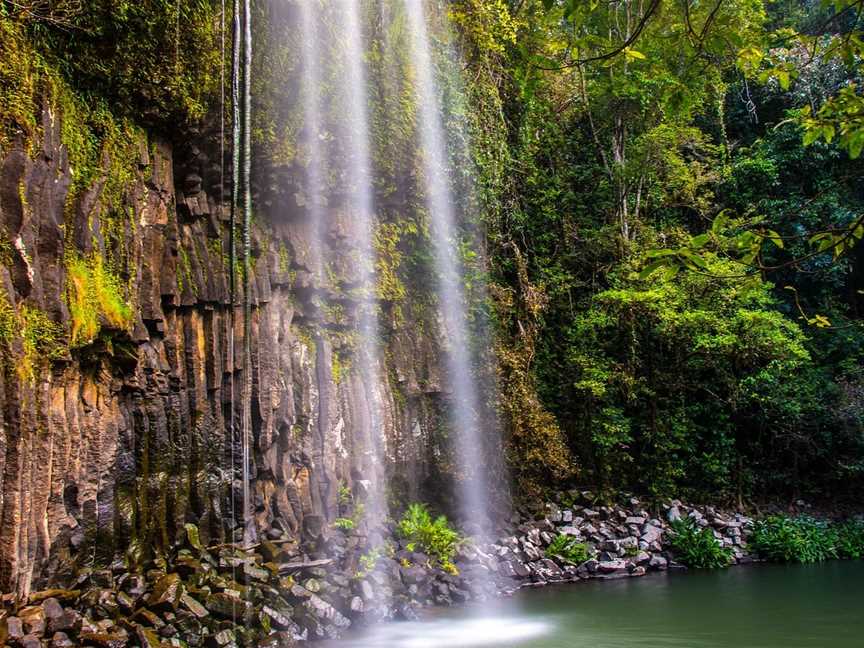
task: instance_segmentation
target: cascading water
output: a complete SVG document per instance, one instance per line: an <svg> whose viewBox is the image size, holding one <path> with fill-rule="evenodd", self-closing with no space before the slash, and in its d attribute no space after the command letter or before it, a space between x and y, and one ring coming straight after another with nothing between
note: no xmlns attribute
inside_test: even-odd
<svg viewBox="0 0 864 648"><path fill-rule="evenodd" d="M352 212L352 231L358 258L358 282L359 288L357 366L365 389L368 406L367 471L366 481L370 484L366 504L367 522L374 527L381 523L386 516L385 441L379 389L382 378L380 369L381 357L375 263L375 251L373 243L374 209L372 167L367 99L367 83L364 65L364 43L361 25L359 0L346 0L336 3L337 20L344 43L344 60L346 79L344 90L348 114L341 124L346 146L346 177Z"/></svg>
<svg viewBox="0 0 864 648"><path fill-rule="evenodd" d="M415 89L418 108L418 125L425 185L425 200L434 251L435 268L438 278L438 297L447 345L446 354L452 397L451 424L454 436L453 443L459 472L458 487L460 511L464 520L474 522L483 536L490 522L489 479L479 419L479 397L477 383L473 374L465 297L457 252L460 248L456 220L457 211L448 171L448 150L438 86L436 82L430 42L422 0L403 0L408 22L410 56L416 76Z"/></svg>
<svg viewBox="0 0 864 648"><path fill-rule="evenodd" d="M321 143L321 89L319 31L312 0L301 0L299 4L300 8L302 53L302 84L301 88L304 126L302 144L304 148L306 169L305 188L305 200L309 223L311 228L307 264L315 282L320 282L323 277L324 262L323 255L325 228L324 198L325 194L324 163L325 158Z"/></svg>

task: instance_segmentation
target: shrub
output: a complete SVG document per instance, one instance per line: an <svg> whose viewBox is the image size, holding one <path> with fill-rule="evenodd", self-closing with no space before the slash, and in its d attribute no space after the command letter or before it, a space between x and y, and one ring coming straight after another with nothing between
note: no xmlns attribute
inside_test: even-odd
<svg viewBox="0 0 864 648"><path fill-rule="evenodd" d="M580 564L588 560L590 556L587 545L579 542L575 537L563 535L557 535L546 550L545 555L550 558L556 557L568 562L575 564Z"/></svg>
<svg viewBox="0 0 864 648"><path fill-rule="evenodd" d="M333 527L341 530L346 532L354 530L356 525L354 520L350 518L336 518L333 523Z"/></svg>
<svg viewBox="0 0 864 648"><path fill-rule="evenodd" d="M427 506L420 503L415 503L410 505L399 522L397 528L399 536L409 541L409 549L413 551L418 548L438 560L445 568L452 569L452 559L461 540L460 535L453 529L445 516L439 516L433 520Z"/></svg>
<svg viewBox="0 0 864 648"><path fill-rule="evenodd" d="M699 569L715 569L727 567L732 561L733 555L731 549L722 546L710 528L700 528L693 519L688 517L674 521L671 525L673 533L670 538L670 542L678 560L689 567Z"/></svg>
<svg viewBox="0 0 864 648"><path fill-rule="evenodd" d="M806 516L792 517L784 515L775 515L756 522L750 542L754 550L765 559L780 562L812 563L836 558L857 559L864 557L864 521L848 521L840 523L833 523Z"/></svg>
<svg viewBox="0 0 864 648"><path fill-rule="evenodd" d="M853 559L861 559L864 555L864 521L850 521L837 525L837 551L840 558Z"/></svg>
<svg viewBox="0 0 864 648"><path fill-rule="evenodd" d="M839 557L838 548L840 534L838 528L825 521L817 520L809 516L792 517L784 515L774 515L756 522L750 541L751 547L762 557L769 560L779 562L813 563ZM850 542L853 536L849 534Z"/></svg>

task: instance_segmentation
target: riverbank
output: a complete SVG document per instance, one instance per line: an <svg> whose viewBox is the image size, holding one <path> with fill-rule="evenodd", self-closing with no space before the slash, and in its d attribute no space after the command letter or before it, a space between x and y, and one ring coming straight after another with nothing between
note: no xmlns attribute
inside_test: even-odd
<svg viewBox="0 0 864 648"><path fill-rule="evenodd" d="M571 491L537 510L514 515L507 531L493 543L478 547L465 542L455 556L453 565L443 565L403 539L366 536L362 530L307 526L301 542L276 534L245 551L232 546L203 547L194 526L188 526L184 546L169 560L155 560L144 573L132 574L119 562L111 569L83 571L70 588L34 592L24 606L15 606L9 600L0 629L0 638L8 645L24 648L62 648L85 645L119 648L126 646L198 646L222 648L234 646L293 646L301 642L340 637L348 628L394 619L411 620L422 607L456 605L513 594L517 589L578 581L637 578L655 570L682 569L671 543L674 533L669 529L676 519L691 519L695 528L708 530L736 564L754 562L747 543L754 523L748 515L674 501L655 510L634 496L614 506L595 504L593 493Z"/></svg>

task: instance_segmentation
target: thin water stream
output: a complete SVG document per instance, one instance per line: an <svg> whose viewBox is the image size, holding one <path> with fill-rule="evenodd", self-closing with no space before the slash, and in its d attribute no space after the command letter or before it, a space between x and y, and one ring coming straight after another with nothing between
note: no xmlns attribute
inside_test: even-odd
<svg viewBox="0 0 864 648"><path fill-rule="evenodd" d="M415 74L415 89L418 111L419 153L422 157L425 187L425 200L438 285L438 301L444 329L451 402L450 418L456 462L459 505L463 519L475 522L481 528L489 523L489 480L486 468L488 461L483 452L482 431L478 420L479 410L478 386L473 371L461 262L459 257L460 243L457 225L457 206L451 183L451 174L448 164L447 134L442 117L442 106L423 0L403 0L409 31L409 51Z"/></svg>
<svg viewBox="0 0 864 648"><path fill-rule="evenodd" d="M864 561L802 566L760 566L732 568L726 571L660 574L609 582L592 582L521 591L516 597L478 615L470 608L433 610L417 622L383 625L336 645L342 648L580 648L857 648L864 646Z"/></svg>

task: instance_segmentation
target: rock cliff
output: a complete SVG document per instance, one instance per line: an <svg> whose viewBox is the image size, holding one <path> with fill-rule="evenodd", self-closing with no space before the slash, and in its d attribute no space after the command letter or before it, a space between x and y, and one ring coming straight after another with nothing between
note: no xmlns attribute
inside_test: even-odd
<svg viewBox="0 0 864 648"><path fill-rule="evenodd" d="M38 140L13 143L0 153L0 224L4 229L2 284L4 357L0 408L3 430L0 451L0 590L22 594L51 577L60 578L83 566L124 559L132 563L171 547L188 521L200 526L203 543L217 543L231 533L239 495L239 448L231 443L230 418L238 419L242 384L242 309L232 318L229 287L229 208L223 197L218 132L178 134L173 143L138 133L126 144L124 164L130 171L118 182L109 171L116 162L103 152L102 171L83 186L63 139L64 116L46 104ZM351 289L349 205L331 205L327 241L345 267L329 267L327 285L314 285L306 263L309 241L302 199L258 188L253 247L252 390L254 506L258 526L275 536L300 534L304 527L334 519L347 492L361 497L370 440L380 433L369 426L370 389L381 392L392 499L413 499L433 480L446 456L436 432L442 388L434 320L428 307L382 305L387 319L385 385L368 385L351 366ZM291 177L291 168L259 170L261 177Z"/></svg>

